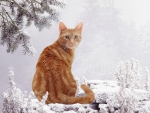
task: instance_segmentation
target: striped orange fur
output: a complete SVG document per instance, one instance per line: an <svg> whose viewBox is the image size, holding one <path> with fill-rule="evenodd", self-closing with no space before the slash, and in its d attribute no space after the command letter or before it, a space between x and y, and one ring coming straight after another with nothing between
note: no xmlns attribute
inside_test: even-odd
<svg viewBox="0 0 150 113"><path fill-rule="evenodd" d="M82 83L81 88L85 91L86 95L87 96L81 97L75 97L75 94L77 89L77 85L75 80L72 74L71 69L74 57L74 53L75 49L79 44L82 38L81 33L83 24L79 23L74 29L69 29L61 22L59 25L60 34L58 40L51 45L45 48L41 54L39 58L36 66L36 70L32 83L32 88L34 93L40 102L43 96L46 92L47 90L49 93L48 98L46 102L47 104L52 103L57 103L70 104L79 103L83 104L92 103L94 100L94 94L92 90L87 86L83 84Z"/></svg>

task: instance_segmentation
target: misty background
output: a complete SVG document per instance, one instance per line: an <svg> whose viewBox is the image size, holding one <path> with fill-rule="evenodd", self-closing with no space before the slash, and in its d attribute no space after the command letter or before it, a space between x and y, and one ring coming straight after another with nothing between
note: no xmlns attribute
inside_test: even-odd
<svg viewBox="0 0 150 113"><path fill-rule="evenodd" d="M83 21L83 29L82 33L83 39L79 46L76 50L74 63L73 64L72 71L75 77L82 79L83 76L88 79L115 80L115 71L119 62L129 60L132 58L134 58L139 61L143 69L141 78L142 78L141 82L145 82L145 67L147 66L150 71L150 6L150 0L87 0L78 1L70 0L66 0L67 4L66 8L61 11L60 21L64 22L68 28L74 28L79 22ZM8 78L9 70L7 67L13 66L14 70L14 79L17 87L24 91L32 92L31 86L36 64L40 54L45 47L51 44L56 41L59 35L59 29L58 27L59 23L54 23L53 27L49 29L45 29L40 32L33 25L30 27L25 29L31 36L31 43L38 53L33 56L22 55L22 49L21 45L14 53L6 53L7 46L0 46L0 107L0 111L2 108L2 104L3 98L2 93L7 90L8 86Z"/></svg>

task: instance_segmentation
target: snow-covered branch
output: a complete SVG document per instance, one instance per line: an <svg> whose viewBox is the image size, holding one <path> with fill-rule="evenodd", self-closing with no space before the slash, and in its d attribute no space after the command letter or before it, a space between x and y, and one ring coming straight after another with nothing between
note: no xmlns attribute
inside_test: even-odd
<svg viewBox="0 0 150 113"><path fill-rule="evenodd" d="M42 29L51 27L53 22L58 22L60 13L59 8L64 8L65 6L65 2L62 0L11 0L13 1L5 0L1 0L0 3L0 30L1 34L0 39L0 44L5 45L6 43L8 50L7 48L7 52L13 52L17 49L19 45L22 45L24 49L23 52L25 54L32 54L36 53L30 48L33 48L30 43L30 39L28 34L23 31L24 25L24 21L26 20L22 19L25 17L27 20L26 26L30 26L34 21L34 25L41 31ZM22 38L18 38L21 34Z"/></svg>

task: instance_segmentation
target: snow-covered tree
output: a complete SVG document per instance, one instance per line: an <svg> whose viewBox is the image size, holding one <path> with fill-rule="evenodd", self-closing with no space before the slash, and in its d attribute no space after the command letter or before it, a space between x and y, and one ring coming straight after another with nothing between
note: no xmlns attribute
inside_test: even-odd
<svg viewBox="0 0 150 113"><path fill-rule="evenodd" d="M13 69L12 67L8 68L10 69L9 74L9 84L8 89L7 91L3 93L4 98L3 103L3 113L20 113L22 109L22 107L24 103L23 104L24 100L24 96L20 89L18 88L16 88L14 80L14 74Z"/></svg>
<svg viewBox="0 0 150 113"><path fill-rule="evenodd" d="M14 80L14 74L13 69L12 67L8 68L10 69L9 74L9 84L8 89L7 91L3 93L4 100L3 101L3 113L39 113L38 110L41 111L43 110L41 113L44 113L43 106L45 105L45 100L46 102L47 96L48 95L47 92L45 96L43 96L42 102L38 102L37 100L37 105L35 105L39 108L38 109L34 109L33 100L32 102L33 96L33 94L31 93L28 95L26 91L24 92L23 92L18 88L16 86Z"/></svg>
<svg viewBox="0 0 150 113"><path fill-rule="evenodd" d="M146 72L146 76L145 89L149 91L150 89L150 73L147 67L145 68Z"/></svg>
<svg viewBox="0 0 150 113"><path fill-rule="evenodd" d="M0 44L5 45L6 43L7 47L7 52L14 52L20 44L24 48L23 51L24 54L33 54L35 53L35 49L31 46L30 42L30 38L31 38L27 33L23 31L24 26L30 26L34 21L34 24L40 31L44 28L50 28L48 27L52 26L53 22L58 22L59 20L60 13L59 8L64 8L65 6L65 2L62 0L1 0L0 3ZM23 23L26 21L26 24Z"/></svg>
<svg viewBox="0 0 150 113"><path fill-rule="evenodd" d="M126 88L135 88L137 89L141 87L139 83L141 74L141 69L142 69L140 65L138 60L132 59L131 63L130 61L126 61L125 63L123 62L120 63L116 71L116 76L118 83L118 85Z"/></svg>
<svg viewBox="0 0 150 113"><path fill-rule="evenodd" d="M124 14L123 10L117 8L118 1L114 0L95 0L95 2L88 0L86 0L86 4L84 6L85 9L83 13L80 17L84 22L85 23L84 28L84 32L83 37L87 37L82 39L86 41L86 43L82 43L82 47L84 48L80 48L81 52L80 51L81 55L79 55L78 61L82 62L84 61L87 63L84 63L88 69L87 70L86 76L92 77L90 76L94 74L97 78L104 79L110 79L111 74L114 73L115 65L122 59L130 58L131 56L139 59L143 59L143 56L147 58L148 55L149 57L150 51L148 48L150 47L150 37L149 39L150 33L150 27L148 23L139 29L137 29L136 23L133 22L135 21L129 21L123 18L129 15ZM79 70L78 68L79 64L74 67ZM128 8L127 6L124 7ZM92 13L95 12L97 13ZM94 62L94 67L93 65Z"/></svg>

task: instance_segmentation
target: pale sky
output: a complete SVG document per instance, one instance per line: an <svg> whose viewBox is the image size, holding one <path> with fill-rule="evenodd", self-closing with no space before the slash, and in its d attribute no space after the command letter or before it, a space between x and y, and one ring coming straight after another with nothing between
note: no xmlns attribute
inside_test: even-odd
<svg viewBox="0 0 150 113"><path fill-rule="evenodd" d="M138 26L146 24L148 22L150 25L150 1L148 0L115 0L115 7L119 9L121 11L122 15L122 17L121 18L128 21L134 21Z"/></svg>
<svg viewBox="0 0 150 113"><path fill-rule="evenodd" d="M109 6L109 1L114 1L114 7L120 10L121 12L120 18L121 16L121 18L130 22L131 21L135 22L137 26L144 25L145 23L149 23L150 25L150 1L148 0L99 0L99 4L102 6ZM62 11L61 21L62 21L67 24L67 25L71 27L75 25L77 23L73 23L78 20L76 19L79 18L81 13L85 11L84 6L86 6L86 1L88 0L77 1L71 0L67 0L67 2L68 6L63 10ZM95 12L94 12L92 13L97 13ZM80 20L78 21L83 21L81 20ZM65 16L68 15L67 17Z"/></svg>

